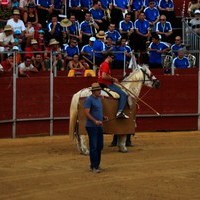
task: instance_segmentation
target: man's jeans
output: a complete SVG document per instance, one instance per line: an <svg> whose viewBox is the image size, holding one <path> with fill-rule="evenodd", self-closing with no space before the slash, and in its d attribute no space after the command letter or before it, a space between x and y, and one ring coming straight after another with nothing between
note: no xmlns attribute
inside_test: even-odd
<svg viewBox="0 0 200 200"><path fill-rule="evenodd" d="M101 158L101 152L103 148L103 128L100 126L96 126L98 127L86 127L87 132L89 137L89 141L90 157L90 161L91 165L90 166L92 170L93 168L98 169L100 164Z"/></svg>

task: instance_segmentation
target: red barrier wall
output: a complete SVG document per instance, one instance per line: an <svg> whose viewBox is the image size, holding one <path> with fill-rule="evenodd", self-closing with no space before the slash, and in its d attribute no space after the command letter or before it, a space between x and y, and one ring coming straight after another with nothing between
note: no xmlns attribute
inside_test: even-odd
<svg viewBox="0 0 200 200"><path fill-rule="evenodd" d="M143 87L140 98L151 106L162 115L158 117L156 114L140 101L138 103L139 107L137 111L137 127L136 131L179 130L197 130L197 122L198 116L194 115L198 113L198 69L189 69L187 70L176 71L177 75L173 76L163 75L162 70L152 70L160 80L162 86L158 89L151 89ZM50 122L48 119L44 119L32 121L23 121L19 119L44 118L50 118L50 79L48 76L36 77L34 74L34 77L24 78L17 78L17 106L16 113L18 121L16 123L16 137L32 135L49 135L50 129ZM72 95L80 89L90 86L92 82L96 81L96 78L69 78L65 76L65 74L60 73L58 77L54 78L54 90L53 105L54 109L53 112L55 120L54 119L53 128L54 134L68 134L68 119L55 119L59 117L69 117L69 108ZM12 77L0 77L0 83L1 87L0 94L1 99L0 108L0 138L8 137L12 137L12 123L2 123L2 120L12 120ZM119 71L112 72L120 79ZM191 114L194 116L185 116L183 114ZM174 114L183 116L172 116Z"/></svg>

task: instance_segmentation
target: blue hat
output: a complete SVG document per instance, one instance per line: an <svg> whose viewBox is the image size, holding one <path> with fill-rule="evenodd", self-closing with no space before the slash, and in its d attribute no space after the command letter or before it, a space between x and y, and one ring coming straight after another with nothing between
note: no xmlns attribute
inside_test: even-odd
<svg viewBox="0 0 200 200"><path fill-rule="evenodd" d="M20 35L21 33L21 31L19 30L17 30L15 31L14 32L15 35Z"/></svg>

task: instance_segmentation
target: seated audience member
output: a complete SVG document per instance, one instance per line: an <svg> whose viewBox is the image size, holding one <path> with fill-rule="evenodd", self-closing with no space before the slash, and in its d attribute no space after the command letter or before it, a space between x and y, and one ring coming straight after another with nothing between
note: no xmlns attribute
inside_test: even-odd
<svg viewBox="0 0 200 200"><path fill-rule="evenodd" d="M159 11L156 6L155 4L155 0L149 0L149 4L148 7L145 8L144 11L146 18L146 20L148 20L150 24L150 26L152 30L152 32L155 32L156 24L159 20L159 15L160 17Z"/></svg>
<svg viewBox="0 0 200 200"><path fill-rule="evenodd" d="M19 30L20 31L22 36L24 36L24 35L26 28L23 21L20 19L20 11L16 9L14 9L13 12L13 17L7 21L7 25L10 25L12 27L13 31Z"/></svg>
<svg viewBox="0 0 200 200"><path fill-rule="evenodd" d="M38 38L37 38L39 50L40 48L42 52L43 51L45 50L45 40L44 36L45 32L41 29L39 30L38 31Z"/></svg>
<svg viewBox="0 0 200 200"><path fill-rule="evenodd" d="M14 31L14 43L17 47L18 46L20 53L22 51L22 47L24 43L23 36L22 36L20 31L19 30L15 30L17 31Z"/></svg>
<svg viewBox="0 0 200 200"><path fill-rule="evenodd" d="M13 59L13 53L8 53L6 59L1 62L1 67L2 65L3 69L2 71L7 72L11 72L13 68L14 64Z"/></svg>
<svg viewBox="0 0 200 200"><path fill-rule="evenodd" d="M85 70L84 69L84 73L83 76L86 77L95 77L96 75L95 71L89 67L91 66L86 62L85 58L81 57L80 56L80 61L82 64Z"/></svg>
<svg viewBox="0 0 200 200"><path fill-rule="evenodd" d="M22 11L22 15L25 11L27 11L29 3L30 4L35 4L35 0L19 0L19 9L21 13Z"/></svg>
<svg viewBox="0 0 200 200"><path fill-rule="evenodd" d="M35 56L35 58L32 62L33 66L39 71L45 71L46 69L45 70L45 65L42 55L38 53L36 53Z"/></svg>
<svg viewBox="0 0 200 200"><path fill-rule="evenodd" d="M91 8L93 4L93 0L81 0L81 8L84 12L88 12L90 8ZM108 0L106 0L106 1L107 1Z"/></svg>
<svg viewBox="0 0 200 200"><path fill-rule="evenodd" d="M37 51L41 51L41 49L39 48L37 40L33 39L31 41L31 45L26 47L25 48L25 55L23 56L27 57L31 57L32 60L36 59L35 58L35 54L39 52Z"/></svg>
<svg viewBox="0 0 200 200"><path fill-rule="evenodd" d="M189 24L194 31L195 32L200 35L200 10L196 10L194 13L194 18L190 20Z"/></svg>
<svg viewBox="0 0 200 200"><path fill-rule="evenodd" d="M166 17L170 22L171 23L174 25L176 18L176 16L174 10L174 4L173 0L159 0L158 7L160 14L161 15L165 15Z"/></svg>
<svg viewBox="0 0 200 200"><path fill-rule="evenodd" d="M57 15L52 15L51 19L51 23L50 21L47 26L48 32L48 38L49 40L53 38L57 40L57 42L58 40L61 46L62 38L62 33L63 29L58 20L58 19Z"/></svg>
<svg viewBox="0 0 200 200"><path fill-rule="evenodd" d="M89 13L85 13L85 20L80 23L80 32L82 36L82 45L84 45L88 44L89 40L90 37L95 36L95 35L97 31L98 29L99 31L99 27L96 22L92 19L91 14L92 13L87 12Z"/></svg>
<svg viewBox="0 0 200 200"><path fill-rule="evenodd" d="M171 47L171 50L172 56L175 57L178 55L178 50L181 49L185 48L185 46L182 42L181 36L176 36L175 39L175 43L171 45L170 49Z"/></svg>
<svg viewBox="0 0 200 200"><path fill-rule="evenodd" d="M105 45L105 40L106 36L105 32L101 30L102 31L99 31L96 35L97 38L94 43L93 48L95 55L94 53L95 59L95 64L98 66L103 62L105 53L106 52Z"/></svg>
<svg viewBox="0 0 200 200"><path fill-rule="evenodd" d="M27 11L26 9L23 15L23 20L26 25L27 22L31 22L34 27L38 22L38 15L36 7L36 5L32 3L29 3L27 7Z"/></svg>
<svg viewBox="0 0 200 200"><path fill-rule="evenodd" d="M156 33L162 36L162 39L160 39L164 42L166 42L170 43L174 40L172 40L172 36L173 32L172 27L170 22L166 20L166 16L165 15L161 15L160 17L160 21L156 23Z"/></svg>
<svg viewBox="0 0 200 200"><path fill-rule="evenodd" d="M112 38L110 37L106 37L105 46L106 53L108 51L113 51L113 49L115 46L113 43Z"/></svg>
<svg viewBox="0 0 200 200"><path fill-rule="evenodd" d="M126 15L125 13L125 17L124 20L120 21L119 24L119 31L122 37L127 39L132 40L134 30L134 26L132 21L131 20L131 16L128 12Z"/></svg>
<svg viewBox="0 0 200 200"><path fill-rule="evenodd" d="M32 41L30 40L34 38L34 36L35 30L31 22L27 22L26 25L25 35L26 45L27 47L30 43Z"/></svg>
<svg viewBox="0 0 200 200"><path fill-rule="evenodd" d="M178 53L177 57L174 58L172 63L172 67L177 68L177 69L180 68L188 68L192 67L190 65L189 59L186 57L183 49L179 49L178 52Z"/></svg>
<svg viewBox="0 0 200 200"><path fill-rule="evenodd" d="M0 32L0 52L8 51L11 50L14 44L14 40L12 28L10 25L6 25L4 28L4 30L1 34Z"/></svg>
<svg viewBox="0 0 200 200"><path fill-rule="evenodd" d="M138 52L139 54L140 52L140 56L137 56L139 57L138 60L139 63L144 63L144 58L146 54L146 44L149 39L151 34L150 31L150 26L149 22L145 19L145 15L144 12L141 12L139 15L138 19L134 22L135 34L134 33L133 47L131 45L131 48L135 48L134 49L136 53L136 57Z"/></svg>
<svg viewBox="0 0 200 200"><path fill-rule="evenodd" d="M84 67L80 61L79 59L79 55L78 54L74 54L76 55L73 55L73 59L69 61L68 66L69 72L68 76L83 76L85 68Z"/></svg>
<svg viewBox="0 0 200 200"><path fill-rule="evenodd" d="M189 0L188 7L188 11L187 9L188 14L190 17L194 17L194 14L195 10L199 10L200 8L200 0L191 0L190 2Z"/></svg>
<svg viewBox="0 0 200 200"><path fill-rule="evenodd" d="M160 40L159 35L155 34L152 34L152 41L149 46L147 50L149 51L149 65L150 69L155 68L160 68L164 67L162 65L163 62L162 61L162 55L166 53L170 50L170 47L167 45L168 44L161 41Z"/></svg>
<svg viewBox="0 0 200 200"><path fill-rule="evenodd" d="M131 20L134 21L137 19L141 11L142 12L144 8L144 0L130 0L129 7L130 12L131 10Z"/></svg>
<svg viewBox="0 0 200 200"><path fill-rule="evenodd" d="M15 57L14 64L15 64L19 65L22 61L22 53L21 55L20 50L18 46L13 46L12 51L13 52L15 52L15 56L14 59Z"/></svg>
<svg viewBox="0 0 200 200"><path fill-rule="evenodd" d="M108 28L108 22L104 11L101 6L101 2L97 0L94 0L93 3L93 4L92 8L89 9L89 13L90 12L92 17L99 27L99 30L104 30L105 32Z"/></svg>
<svg viewBox="0 0 200 200"><path fill-rule="evenodd" d="M38 72L37 68L32 65L31 63L32 61L31 62L31 57L25 57L24 63L23 61L22 63L18 65L19 72L19 76L27 76L27 73L25 73L29 71L34 72Z"/></svg>
<svg viewBox="0 0 200 200"><path fill-rule="evenodd" d="M93 63L94 53L93 45L96 39L95 37L90 37L89 42L89 44L88 45L84 45L81 50L81 55L86 57L87 59L91 61L91 63ZM92 67L91 65L90 63L90 67Z"/></svg>
<svg viewBox="0 0 200 200"><path fill-rule="evenodd" d="M115 28L115 24L110 24L108 28L108 31L105 32L106 36L112 39L114 45L115 44L117 44L115 43L121 39L121 35L120 34Z"/></svg>
<svg viewBox="0 0 200 200"><path fill-rule="evenodd" d="M55 68L59 71L64 71L65 69L64 63L65 63L63 58L62 53L57 53L55 56L55 58L53 62L53 67Z"/></svg>

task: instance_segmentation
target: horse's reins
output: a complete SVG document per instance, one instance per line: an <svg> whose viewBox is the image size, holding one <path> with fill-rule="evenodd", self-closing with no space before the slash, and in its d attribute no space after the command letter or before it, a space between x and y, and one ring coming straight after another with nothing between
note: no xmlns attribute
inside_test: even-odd
<svg viewBox="0 0 200 200"><path fill-rule="evenodd" d="M124 89L136 100L140 101L141 102L149 108L158 115L160 115L160 113L156 111L153 107L148 104L140 98L138 97L131 91L123 85L120 83L115 84L118 85L122 87Z"/></svg>

